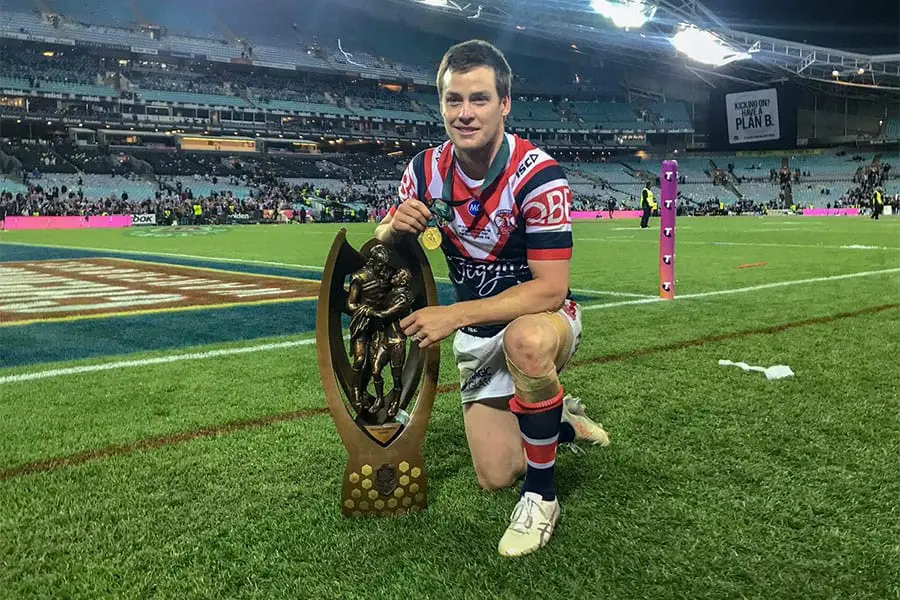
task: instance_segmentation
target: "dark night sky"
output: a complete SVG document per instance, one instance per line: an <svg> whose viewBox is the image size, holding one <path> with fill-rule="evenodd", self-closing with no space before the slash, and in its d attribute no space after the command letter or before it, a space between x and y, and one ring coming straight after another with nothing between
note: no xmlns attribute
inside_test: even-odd
<svg viewBox="0 0 900 600"><path fill-rule="evenodd" d="M867 53L900 53L900 2L892 0L702 0L703 4L733 28L794 41L847 50L858 50Z"/></svg>

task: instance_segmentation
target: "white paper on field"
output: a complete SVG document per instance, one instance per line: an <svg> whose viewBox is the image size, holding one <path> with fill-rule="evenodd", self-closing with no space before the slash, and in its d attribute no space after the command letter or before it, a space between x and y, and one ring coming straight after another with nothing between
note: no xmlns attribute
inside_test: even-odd
<svg viewBox="0 0 900 600"><path fill-rule="evenodd" d="M781 379L791 377L795 374L788 365L776 365L769 367L754 366L743 362L735 362L728 360L720 359L718 363L721 366L735 366L747 371L751 371L760 372L764 374L768 380Z"/></svg>

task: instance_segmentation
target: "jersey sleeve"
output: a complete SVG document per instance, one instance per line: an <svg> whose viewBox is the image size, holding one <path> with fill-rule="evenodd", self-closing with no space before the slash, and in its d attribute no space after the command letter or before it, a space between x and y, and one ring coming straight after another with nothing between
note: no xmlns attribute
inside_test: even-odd
<svg viewBox="0 0 900 600"><path fill-rule="evenodd" d="M399 204L410 199L420 200L419 191L420 187L424 184L424 174L420 168L424 163L424 155L421 153L411 160L407 165L400 182L398 190L398 195L396 200L389 210L389 214L393 216Z"/></svg>
<svg viewBox="0 0 900 600"><path fill-rule="evenodd" d="M572 257L573 241L570 215L572 199L572 192L564 171L558 163L542 152L544 160L535 161L531 171L525 173L515 194L520 213L525 225L527 260L566 260Z"/></svg>

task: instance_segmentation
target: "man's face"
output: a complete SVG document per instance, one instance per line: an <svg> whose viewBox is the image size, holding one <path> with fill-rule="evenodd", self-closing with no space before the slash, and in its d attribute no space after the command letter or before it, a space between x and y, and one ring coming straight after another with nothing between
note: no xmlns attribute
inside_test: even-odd
<svg viewBox="0 0 900 600"><path fill-rule="evenodd" d="M492 67L480 66L466 72L453 72L448 70L444 75L441 108L446 131L455 147L465 151L475 151L489 146L502 134L504 117L510 113L510 97L500 98L496 86L495 72Z"/></svg>

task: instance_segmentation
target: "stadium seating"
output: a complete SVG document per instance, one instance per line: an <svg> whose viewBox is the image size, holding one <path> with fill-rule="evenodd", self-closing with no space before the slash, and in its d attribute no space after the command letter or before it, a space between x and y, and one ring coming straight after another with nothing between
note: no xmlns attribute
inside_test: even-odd
<svg viewBox="0 0 900 600"><path fill-rule="evenodd" d="M19 78L0 76L0 90L17 90L28 91L32 87L29 81Z"/></svg>
<svg viewBox="0 0 900 600"><path fill-rule="evenodd" d="M885 124L885 131L884 136L886 140L893 141L900 141L900 117L890 117Z"/></svg>
<svg viewBox="0 0 900 600"><path fill-rule="evenodd" d="M97 96L101 98L116 98L120 94L114 89L107 86L90 85L49 81L39 81L38 89L48 92L54 92L64 94L76 94L90 96Z"/></svg>
<svg viewBox="0 0 900 600"><path fill-rule="evenodd" d="M67 19L83 23L90 23L100 25L106 25L114 27L129 27L135 20L135 16L130 9L128 3L109 2L105 0L53 0L52 7Z"/></svg>
<svg viewBox="0 0 900 600"><path fill-rule="evenodd" d="M212 106L227 106L237 108L250 108L251 105L244 99L231 96L201 94L182 92L177 92L154 90L137 90L137 96L141 99L148 102L178 103L203 105Z"/></svg>
<svg viewBox="0 0 900 600"><path fill-rule="evenodd" d="M685 104L681 102L660 102L649 105L649 109L657 118L656 122L660 127L671 128L693 128L692 123Z"/></svg>
<svg viewBox="0 0 900 600"><path fill-rule="evenodd" d="M17 194L23 194L27 192L27 186L26 186L20 182L15 181L4 176L0 176L0 193L8 192L14 195Z"/></svg>
<svg viewBox="0 0 900 600"><path fill-rule="evenodd" d="M277 100L273 100L263 103L258 103L260 106L269 110L302 113L314 115L328 115L343 116L355 114L353 112L345 108L329 104L318 104L303 102L297 102Z"/></svg>
<svg viewBox="0 0 900 600"><path fill-rule="evenodd" d="M528 128L553 129L566 128L569 124L565 123L552 102L542 101L518 101L513 103L511 112L508 121L512 126Z"/></svg>
<svg viewBox="0 0 900 600"><path fill-rule="evenodd" d="M581 119L585 125L596 128L612 128L643 129L645 124L639 121L634 109L626 103L604 102L592 102L578 101L572 102L568 105Z"/></svg>
<svg viewBox="0 0 900 600"><path fill-rule="evenodd" d="M42 175L40 179L30 180L30 184L40 186L46 190L56 187L60 188L64 186L71 192L83 191L86 198L96 199L103 198L122 198L122 194L127 194L130 201L137 201L153 197L157 188L152 181L119 177L112 177L108 175L88 174L79 175L51 173ZM79 177L82 181L82 185L78 185Z"/></svg>

